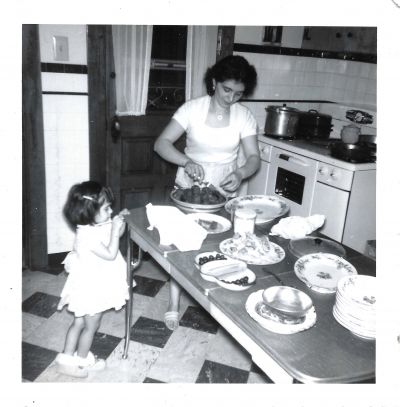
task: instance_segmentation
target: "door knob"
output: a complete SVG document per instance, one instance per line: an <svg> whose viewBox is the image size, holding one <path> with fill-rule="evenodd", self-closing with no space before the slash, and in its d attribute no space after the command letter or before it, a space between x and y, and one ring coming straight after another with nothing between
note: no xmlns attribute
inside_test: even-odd
<svg viewBox="0 0 400 407"><path fill-rule="evenodd" d="M114 116L111 123L111 134L112 140L115 144L117 142L120 137L120 134L121 130L119 121L117 116Z"/></svg>

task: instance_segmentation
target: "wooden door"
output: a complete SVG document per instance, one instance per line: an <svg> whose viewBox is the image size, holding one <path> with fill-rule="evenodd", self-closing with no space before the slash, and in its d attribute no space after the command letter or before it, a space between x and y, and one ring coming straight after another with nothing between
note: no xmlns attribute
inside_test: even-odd
<svg viewBox="0 0 400 407"><path fill-rule="evenodd" d="M233 54L234 39L235 33L235 26L218 26L217 46L216 53L216 61L217 61L229 55Z"/></svg>
<svg viewBox="0 0 400 407"><path fill-rule="evenodd" d="M23 219L22 223L23 249L23 266L32 269L42 269L48 266L47 240L46 199L45 170L44 137L42 102L41 70L40 61L39 33L37 25L26 24L22 26L22 140L23 148L22 155L23 177Z"/></svg>
<svg viewBox="0 0 400 407"><path fill-rule="evenodd" d="M115 77L112 48L112 33L111 26L88 26L88 64L89 100L90 175L92 179L96 179L112 188L116 197L115 211L125 207L129 209L143 206L150 202L154 204L162 204L166 202L173 186L176 172L176 166L169 164L160 158L154 151L154 144L155 140L169 121L172 114L167 112L154 113L143 116L126 116L116 117Z"/></svg>

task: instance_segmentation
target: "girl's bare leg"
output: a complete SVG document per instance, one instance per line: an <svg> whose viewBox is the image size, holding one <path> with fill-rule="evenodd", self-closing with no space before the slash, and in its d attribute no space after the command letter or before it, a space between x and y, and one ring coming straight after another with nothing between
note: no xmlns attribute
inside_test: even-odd
<svg viewBox="0 0 400 407"><path fill-rule="evenodd" d="M79 339L82 331L85 325L85 322L83 317L75 317L67 333L64 350L64 353L68 355L73 355L77 348Z"/></svg>
<svg viewBox="0 0 400 407"><path fill-rule="evenodd" d="M77 353L79 357L85 358L87 357L93 341L94 336L98 328L99 328L102 316L102 313L99 313L92 316L87 315L82 318L84 318L85 326L80 335L78 344Z"/></svg>

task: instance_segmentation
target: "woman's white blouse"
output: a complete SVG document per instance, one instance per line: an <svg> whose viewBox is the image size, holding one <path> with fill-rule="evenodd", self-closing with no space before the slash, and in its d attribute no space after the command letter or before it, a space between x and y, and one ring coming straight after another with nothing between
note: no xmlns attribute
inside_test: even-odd
<svg viewBox="0 0 400 407"><path fill-rule="evenodd" d="M230 122L228 126L220 128L211 127L205 124L210 104L211 97L207 95L187 102L180 107L176 112L173 117L182 127L186 132L187 136L185 154L196 162L215 163L215 162L224 163L231 162L237 158L239 148L240 140L246 137L257 134L257 123L254 117L248 108L237 102L230 107Z"/></svg>

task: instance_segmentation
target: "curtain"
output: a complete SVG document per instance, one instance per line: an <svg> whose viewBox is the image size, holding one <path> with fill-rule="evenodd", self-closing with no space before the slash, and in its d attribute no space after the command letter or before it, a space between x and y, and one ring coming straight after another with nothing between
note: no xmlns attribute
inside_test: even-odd
<svg viewBox="0 0 400 407"><path fill-rule="evenodd" d="M204 82L204 76L208 67L213 65L216 60L216 51L218 26L188 26L187 50L186 57L186 100L198 97L206 94L206 88Z"/></svg>
<svg viewBox="0 0 400 407"><path fill-rule="evenodd" d="M152 26L126 25L116 25L112 26L113 46L116 80L117 115L144 115L147 104L149 75L151 59L152 31Z"/></svg>

